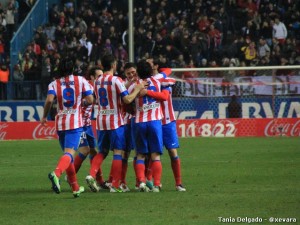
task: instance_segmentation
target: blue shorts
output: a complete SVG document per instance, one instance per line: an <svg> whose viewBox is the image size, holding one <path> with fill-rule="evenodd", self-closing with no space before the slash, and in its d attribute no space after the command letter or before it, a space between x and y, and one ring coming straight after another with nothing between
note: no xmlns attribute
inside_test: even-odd
<svg viewBox="0 0 300 225"><path fill-rule="evenodd" d="M168 150L172 149L176 149L179 148L179 143L176 126L176 121L171 121L173 122L163 125L162 124L163 138L163 143L166 149Z"/></svg>
<svg viewBox="0 0 300 225"><path fill-rule="evenodd" d="M83 147L87 146L91 148L95 148L96 146L96 139L94 135L92 126L85 126L84 128L83 126L83 131L82 133L79 147Z"/></svg>
<svg viewBox="0 0 300 225"><path fill-rule="evenodd" d="M115 150L113 149L124 150L125 148L125 141L124 126L122 126L118 128L113 130L97 130L98 144L99 153L100 152L106 152L109 150Z"/></svg>
<svg viewBox="0 0 300 225"><path fill-rule="evenodd" d="M157 120L153 121L140 123L136 123L135 126L135 137L136 149L137 153L144 154L153 153L157 153L162 154L163 152L162 130L161 120Z"/></svg>
<svg viewBox="0 0 300 225"><path fill-rule="evenodd" d="M57 133L59 137L59 142L62 149L63 150L66 148L70 148L75 150L76 151L77 151L80 143L80 138L83 131L83 127L75 129L62 131L57 131Z"/></svg>
<svg viewBox="0 0 300 225"><path fill-rule="evenodd" d="M135 122L135 118L131 118L130 121L130 123L125 125L124 127L125 131L124 130L125 134L125 145L126 145L124 150L127 152L129 152L133 149L135 148L134 137L134 130Z"/></svg>

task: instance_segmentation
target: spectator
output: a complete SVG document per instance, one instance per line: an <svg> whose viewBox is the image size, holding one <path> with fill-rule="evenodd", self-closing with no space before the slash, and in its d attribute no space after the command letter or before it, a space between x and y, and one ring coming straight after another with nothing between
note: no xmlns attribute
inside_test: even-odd
<svg viewBox="0 0 300 225"><path fill-rule="evenodd" d="M247 47L243 47L242 49L244 52L245 61L247 66L251 66L250 65L257 57L257 52L255 47L255 43L254 42L250 42L250 43Z"/></svg>
<svg viewBox="0 0 300 225"><path fill-rule="evenodd" d="M272 40L273 30L272 26L270 26L269 22L265 20L265 21L262 22L262 26L260 30L259 35L265 39L269 47L273 46L272 45Z"/></svg>
<svg viewBox="0 0 300 225"><path fill-rule="evenodd" d="M5 45L3 41L1 37L0 40L0 63L6 62L5 61L6 58Z"/></svg>
<svg viewBox="0 0 300 225"><path fill-rule="evenodd" d="M258 57L261 58L266 57L264 56L269 56L270 54L270 48L267 43L265 39L264 38L260 38L259 41L258 51L257 54L258 52Z"/></svg>
<svg viewBox="0 0 300 225"><path fill-rule="evenodd" d="M15 21L14 14L15 16L13 5L9 5L9 6L6 11L5 17L7 25L6 23L6 25L8 36L9 41L13 36L13 34L15 30Z"/></svg>
<svg viewBox="0 0 300 225"><path fill-rule="evenodd" d="M277 39L282 46L285 42L287 37L287 31L286 27L284 23L280 21L278 17L276 17L274 22L273 25L273 38Z"/></svg>
<svg viewBox="0 0 300 225"><path fill-rule="evenodd" d="M42 58L41 75L40 81L41 93L42 94L41 99L45 99L47 95L48 87L49 83L53 80L52 79L51 75L53 71L51 70L53 69L52 66L50 59L50 57L46 55Z"/></svg>
<svg viewBox="0 0 300 225"><path fill-rule="evenodd" d="M241 118L241 113L242 111L240 103L238 103L236 95L232 95L231 98L231 100L228 105L228 118Z"/></svg>
<svg viewBox="0 0 300 225"><path fill-rule="evenodd" d="M20 64L16 64L14 67L13 74L13 81L16 81L14 87L15 95L17 99L22 99L24 95L23 90L23 85L24 75L21 70Z"/></svg>
<svg viewBox="0 0 300 225"><path fill-rule="evenodd" d="M0 69L0 100L7 100L7 84L9 80L9 70L6 64L2 63L1 62Z"/></svg>

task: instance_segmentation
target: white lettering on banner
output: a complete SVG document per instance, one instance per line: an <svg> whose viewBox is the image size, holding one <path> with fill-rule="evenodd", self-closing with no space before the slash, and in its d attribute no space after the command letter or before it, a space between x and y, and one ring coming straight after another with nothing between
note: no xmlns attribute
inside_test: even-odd
<svg viewBox="0 0 300 225"><path fill-rule="evenodd" d="M300 117L300 103L298 102L291 102L290 107L288 112L288 116L286 117L290 118L292 117L294 112L295 112L297 117Z"/></svg>
<svg viewBox="0 0 300 225"><path fill-rule="evenodd" d="M16 106L15 117L14 119L13 116L13 108L8 106L0 106L0 119L3 118L2 121L10 122L15 121L39 121L43 114L43 106ZM39 115L36 117L34 117L35 115L36 112ZM26 117L25 114L28 113L28 114Z"/></svg>
<svg viewBox="0 0 300 225"><path fill-rule="evenodd" d="M219 108L218 106L219 110L219 119L223 119L227 118L226 113L228 105L228 103L219 103Z"/></svg>
<svg viewBox="0 0 300 225"><path fill-rule="evenodd" d="M285 102L281 102L278 109L277 108L278 113L275 112L275 116L270 103L268 102L256 103L253 102L249 103L242 103L242 118L274 118L277 114L277 118L291 118L295 117L300 118L300 102L291 102L289 105ZM228 103L218 103L218 117L214 118L214 111L212 110L202 111L204 112L196 111L175 111L175 117L178 119L226 119ZM287 115L283 115L286 111Z"/></svg>
<svg viewBox="0 0 300 225"><path fill-rule="evenodd" d="M1 117L3 111L5 113L4 116L5 114L3 121L5 121L9 122L13 121L12 116L12 109L10 107L4 106L0 106L0 115ZM0 116L0 120L1 122L1 118Z"/></svg>
<svg viewBox="0 0 300 225"><path fill-rule="evenodd" d="M200 121L194 121L188 125L188 126L184 123L179 124L180 133L180 137L194 137L198 136L207 137L235 137L237 130L237 129L235 125L239 122L233 122L229 120L222 120L217 123L206 123L199 125L198 122Z"/></svg>
<svg viewBox="0 0 300 225"><path fill-rule="evenodd" d="M197 113L197 111L183 111L179 113L177 110L175 113L175 115L179 115L177 117L177 119L187 119L189 117L194 118L192 117L196 117Z"/></svg>
<svg viewBox="0 0 300 225"><path fill-rule="evenodd" d="M0 140L5 140L5 137L7 133L5 130L6 126L7 127L9 126L6 124L1 124L0 127Z"/></svg>
<svg viewBox="0 0 300 225"><path fill-rule="evenodd" d="M26 121L26 120L30 121L34 121L35 119L34 120L35 109L33 107L29 106L18 106L17 109L17 121ZM25 119L25 112L28 112L28 115Z"/></svg>
<svg viewBox="0 0 300 225"><path fill-rule="evenodd" d="M231 83L227 82L224 78L199 78L189 79L181 83L182 85L182 96L205 97L212 96L216 97L225 96L238 95L236 96L259 95L291 95L300 94L300 76L275 76L275 82L271 76L259 76L255 77L241 77L235 78Z"/></svg>
<svg viewBox="0 0 300 225"><path fill-rule="evenodd" d="M284 122L280 121L279 123L276 119L272 120L266 125L264 132L265 136L272 136L276 135L281 136L286 136L299 137L300 135L300 120L293 124L293 123Z"/></svg>
<svg viewBox="0 0 300 225"><path fill-rule="evenodd" d="M55 139L56 137L56 130L54 126L53 127L49 126L44 126L40 124L36 126L33 132L33 139Z"/></svg>

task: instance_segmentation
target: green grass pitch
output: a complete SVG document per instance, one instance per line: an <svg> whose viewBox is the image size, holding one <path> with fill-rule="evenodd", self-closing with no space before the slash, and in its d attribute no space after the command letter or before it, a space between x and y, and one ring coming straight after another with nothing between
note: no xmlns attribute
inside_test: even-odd
<svg viewBox="0 0 300 225"><path fill-rule="evenodd" d="M270 224L269 218L296 218L297 222L292 224L300 224L300 138L292 138L278 137L276 138L188 138L180 140L181 147L179 153L182 164L182 176L184 184L188 191L184 193L176 192L168 154L164 154L162 158L163 164L162 191L158 193L139 193L134 190L134 174L131 161L129 164L127 180L132 191L128 193L111 193L104 191L97 193L91 193L85 182L85 177L88 173L89 161L85 162L78 174L80 184L86 186L86 192L76 199L72 195L69 186L62 180L62 194L56 194L51 191L47 174L54 169L61 154L60 148L57 140L47 141L1 141L0 146L0 225L95 225L112 225L117 224L128 225L149 224L154 225L171 224L178 225L193 224L214 225L222 223L221 219L227 219L228 224L235 224L229 219L246 218L263 218L262 223L251 224ZM111 154L106 160L103 167L104 175L108 176L111 159Z"/></svg>

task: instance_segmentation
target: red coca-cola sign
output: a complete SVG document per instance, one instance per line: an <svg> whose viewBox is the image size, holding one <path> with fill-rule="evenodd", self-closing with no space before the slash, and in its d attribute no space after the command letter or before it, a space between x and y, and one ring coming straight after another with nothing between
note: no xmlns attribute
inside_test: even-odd
<svg viewBox="0 0 300 225"><path fill-rule="evenodd" d="M8 126L8 124L7 123L3 123L1 124L0 125L0 140L5 140L7 133L6 129Z"/></svg>
<svg viewBox="0 0 300 225"><path fill-rule="evenodd" d="M53 139L57 138L56 131L54 124L43 126L42 124L38 124L34 129L32 135L33 139Z"/></svg>
<svg viewBox="0 0 300 225"><path fill-rule="evenodd" d="M295 120L297 121L292 120L282 119L272 119L274 120L270 120L265 127L264 134L266 136L289 136L293 137L300 136L300 120Z"/></svg>
<svg viewBox="0 0 300 225"><path fill-rule="evenodd" d="M211 119L177 120L177 132L179 137L253 137L266 137L275 136L300 137L300 118L288 118L270 119L261 118L259 119ZM54 122L52 121L48 121L47 126L43 126L38 122L0 122L0 140L41 139L56 139L57 135ZM93 120L92 125L95 132L95 122Z"/></svg>

